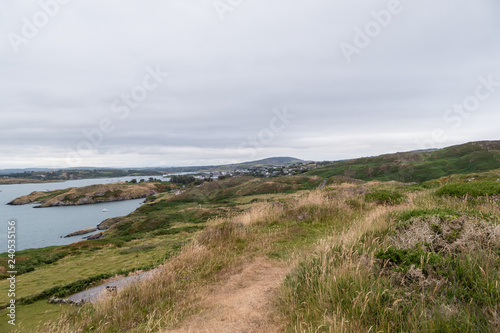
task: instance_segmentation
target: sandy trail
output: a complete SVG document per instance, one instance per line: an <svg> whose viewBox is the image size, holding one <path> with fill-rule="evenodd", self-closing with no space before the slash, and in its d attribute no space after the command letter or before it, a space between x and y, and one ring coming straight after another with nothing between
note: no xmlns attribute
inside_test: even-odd
<svg viewBox="0 0 500 333"><path fill-rule="evenodd" d="M288 269L282 264L277 263L265 258L257 258L244 268L242 272L232 276L225 282L217 286L202 300L200 306L204 309L199 313L185 320L179 329L164 331L170 333L261 333L272 333L281 331L273 317L271 300L283 282Z"/></svg>
<svg viewBox="0 0 500 333"><path fill-rule="evenodd" d="M277 263L265 258L258 258L245 267L242 272L231 276L229 280L217 286L201 301L200 306L204 309L199 313L185 320L178 329L165 331L165 333L274 333L281 332L285 330L273 316L272 300L276 298L276 293L283 282L286 275L291 269L285 265ZM352 227L336 237L340 237L346 240L351 240L371 227L372 223L380 217L390 211L396 211L410 207L411 203L403 206L395 207L380 206L368 213L358 227Z"/></svg>

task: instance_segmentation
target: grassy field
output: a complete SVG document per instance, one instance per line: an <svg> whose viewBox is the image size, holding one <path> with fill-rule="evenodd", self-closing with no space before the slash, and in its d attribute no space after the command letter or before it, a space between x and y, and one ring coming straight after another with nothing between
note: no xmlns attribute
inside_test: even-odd
<svg viewBox="0 0 500 333"><path fill-rule="evenodd" d="M5 309L0 310L0 316L2 319L0 322L0 332L12 332L16 330L23 332L36 332L39 327L49 320L56 320L63 309L69 307L68 305L58 305L50 304L45 300L39 301L32 304L21 306L16 308L16 323L15 327L11 325L7 322L7 310Z"/></svg>
<svg viewBox="0 0 500 333"><path fill-rule="evenodd" d="M413 207L395 213L392 209L385 209L371 221L371 227L348 238L342 237L334 238L319 250L317 255L303 261L285 281L279 305L288 322L289 332L347 332L388 331L421 332L489 332L498 331L500 322L498 321L500 294L498 287L500 280L499 268L500 230L499 223L500 211L497 203L472 204L453 198L440 199L428 191L418 194L413 201Z"/></svg>
<svg viewBox="0 0 500 333"><path fill-rule="evenodd" d="M325 178L336 176L345 176L358 179L389 181L394 180L404 182L423 182L451 175L468 174L475 172L484 172L500 168L500 141L487 141L466 144L429 152L412 152L391 154L339 162L305 173L309 175L315 175Z"/></svg>
<svg viewBox="0 0 500 333"><path fill-rule="evenodd" d="M49 312L47 316L19 317L26 328L19 332L155 332L177 328L181 332L210 306L204 303L213 291L247 269L254 262L264 261L287 272L277 289L268 295L269 308L260 315L274 318L265 330L289 332L377 332L384 331L430 332L491 332L500 330L500 273L500 210L496 193L498 184L491 173L476 174L419 184L374 181L366 182L329 180L326 188L315 190L324 181L317 177L288 177L265 179L241 177L191 188L179 196L160 195L127 217L119 219L111 226L109 239L85 243L92 245L72 252L54 263L38 266L35 271L21 275L18 288L24 296L86 276L149 264L164 263L161 273L146 283L135 285L120 292L117 296L78 308L52 306L43 301L19 307L19 313Z"/></svg>
<svg viewBox="0 0 500 333"><path fill-rule="evenodd" d="M187 235L178 235L171 237L162 236L151 240L142 240L132 241L125 246L120 248L112 247L106 247L76 255L66 257L53 264L40 267L32 272L21 275L16 279L17 294L18 298L36 294L52 287L69 283L81 279L104 273L112 273L121 270L126 270L138 267L161 264L168 253L188 239ZM8 284L5 279L0 282L0 304L6 304L8 300L7 296Z"/></svg>
<svg viewBox="0 0 500 333"><path fill-rule="evenodd" d="M218 182L215 187L213 182L204 186L187 189L183 197L164 193L148 199L148 203L135 212L124 218L114 219L108 237L102 240L81 242L66 246L22 251L18 251L18 262L19 274L16 282L18 299L39 294L52 288L68 285L84 279L147 266L150 268L161 264L170 257L192 238L193 234L203 229L208 220L239 213L257 203L277 200L295 195L302 189L314 187L320 181L314 178L309 185L309 178L298 178L273 181L252 178L234 179ZM0 285L0 304L4 304L8 301L7 294L7 280L1 280ZM30 328L36 323L29 317L20 317L20 322ZM18 306L18 311L23 312L26 307L31 308L31 304ZM200 193L204 196L203 200L191 200ZM244 192L241 196L234 192ZM1 264L7 264L4 259Z"/></svg>

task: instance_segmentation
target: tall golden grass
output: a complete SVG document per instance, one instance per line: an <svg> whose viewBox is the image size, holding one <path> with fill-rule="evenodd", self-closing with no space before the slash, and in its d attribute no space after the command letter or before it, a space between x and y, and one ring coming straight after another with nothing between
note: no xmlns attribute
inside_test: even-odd
<svg viewBox="0 0 500 333"><path fill-rule="evenodd" d="M392 331L419 332L491 332L500 329L499 289L500 277L498 269L500 265L498 235L500 228L497 223L500 216L498 203L492 200L470 202L466 200L435 196L431 190L410 195L411 203L395 207L378 207L356 222L348 229L323 241L313 256L302 261L288 277L282 290L279 303L283 315L288 321L288 332L388 332ZM394 271L392 264L375 258L376 252L392 246L401 249L414 249L427 244L432 247L430 238L418 242L420 223L416 222L407 229L398 227L398 210L410 210L414 208L425 209L446 208L454 210L465 217L447 223L455 224L464 223L457 239L448 239L451 245L433 256L428 253L420 259L424 261L439 255L438 271L424 274L423 270L413 266L405 271ZM427 223L442 232L440 228L444 221L430 217ZM476 216L493 217L491 221L478 222ZM453 256L447 253L454 248Z"/></svg>
<svg viewBox="0 0 500 333"><path fill-rule="evenodd" d="M308 249L320 239L330 235L333 230L346 229L365 212L345 201L357 195L337 197L329 196L327 191L313 191L278 202L257 203L241 214L213 219L207 223L208 227L203 231L177 255L164 264L161 271L146 281L126 288L113 297L107 297L94 304L88 304L80 308L71 308L66 310L57 321L46 323L41 330L45 332L152 332L179 325L184 319L200 310L197 305L209 286L228 277L231 273L239 270L254 257L289 250L289 258L303 250Z"/></svg>
<svg viewBox="0 0 500 333"><path fill-rule="evenodd" d="M179 326L184 320L200 311L199 302L212 286L239 271L256 256L264 256L283 261L295 268L287 278L274 307L289 332L363 332L412 330L417 331L449 329L454 317L478 320L475 311L489 312L490 323L480 327L498 328L499 306L491 304L479 309L472 306L462 309L442 297L439 287L429 293L420 287L403 289L392 280L400 275L390 273L390 267L386 267L374 256L377 251L394 245L394 234L399 212L417 209L449 208L459 212L500 216L499 204L493 200L485 200L479 203L453 198L435 196L432 190L406 194L410 201L399 205L385 206L365 202L364 195L369 189L366 185L341 184L328 187L320 191L313 191L274 202L257 203L242 213L213 219L207 223L208 227L165 264L160 272L147 281L127 288L114 297L104 298L99 302L78 309L70 308L56 321L48 323L40 330L44 332L155 332ZM484 288L490 288L499 281L494 280L495 252L487 250L484 255L491 263L463 267L485 272L484 276L474 276ZM406 278L413 274L416 280L421 272L414 268ZM468 327L457 321L457 328Z"/></svg>

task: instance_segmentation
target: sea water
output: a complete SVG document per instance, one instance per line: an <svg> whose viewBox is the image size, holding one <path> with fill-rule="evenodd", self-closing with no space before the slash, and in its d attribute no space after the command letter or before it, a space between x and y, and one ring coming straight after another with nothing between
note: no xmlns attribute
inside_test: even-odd
<svg viewBox="0 0 500 333"><path fill-rule="evenodd" d="M0 185L0 253L7 251L7 234L8 222L12 220L16 221L16 251L32 248L39 248L57 245L65 245L80 241L89 234L67 238L63 236L83 229L94 228L104 220L108 218L127 215L137 209L145 199L140 199L76 206L36 208L34 204L13 206L6 204L18 197L29 194L34 191L48 191L73 187L81 187L91 185L128 181L132 179L148 179L149 175L139 177L129 177L98 179L73 180L64 182L32 184Z"/></svg>

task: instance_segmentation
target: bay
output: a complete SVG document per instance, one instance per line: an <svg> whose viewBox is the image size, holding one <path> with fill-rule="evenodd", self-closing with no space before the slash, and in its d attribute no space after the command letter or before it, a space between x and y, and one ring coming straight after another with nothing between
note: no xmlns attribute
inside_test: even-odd
<svg viewBox="0 0 500 333"><path fill-rule="evenodd" d="M67 238L63 236L76 231L89 228L95 228L99 223L108 218L127 215L137 209L145 199L141 199L77 206L38 208L32 208L37 205L10 206L6 204L16 198L37 191L64 189L72 187L80 187L97 184L102 184L144 179L148 180L149 176L139 176L137 177L128 177L96 179L73 180L64 182L33 184L0 185L0 210L1 214L0 233L0 252L7 252L7 230L9 221L16 220L16 251L32 248L39 248L58 245L65 245L80 241L88 235L84 235ZM162 178L157 175L152 178ZM103 213L103 209L108 210Z"/></svg>

